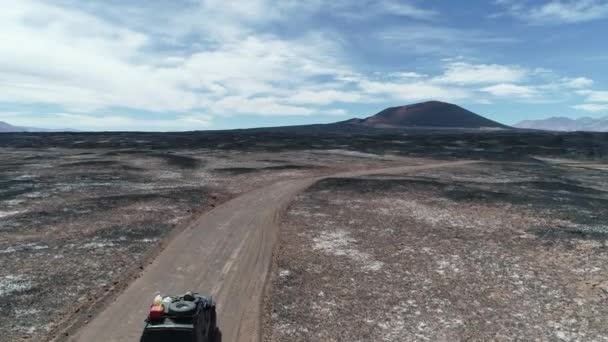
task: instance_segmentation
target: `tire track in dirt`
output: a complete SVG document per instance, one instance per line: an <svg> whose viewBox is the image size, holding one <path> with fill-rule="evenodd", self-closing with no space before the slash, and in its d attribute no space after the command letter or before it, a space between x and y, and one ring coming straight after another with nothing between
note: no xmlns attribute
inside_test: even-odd
<svg viewBox="0 0 608 342"><path fill-rule="evenodd" d="M175 237L150 265L146 267L141 276L135 280L93 320L79 330L70 340L86 342L95 341L138 341L151 300L156 293L177 294L190 290L213 294L218 304L218 323L222 332L222 342L255 342L260 341L263 292L271 263L272 251L278 235L277 215L291 200L294 196L319 180L331 177L353 177L374 174L400 173L434 168L462 166L476 161L456 161L422 165L396 167L339 173L329 176L283 181L246 193L216 208L194 221L191 226Z"/></svg>

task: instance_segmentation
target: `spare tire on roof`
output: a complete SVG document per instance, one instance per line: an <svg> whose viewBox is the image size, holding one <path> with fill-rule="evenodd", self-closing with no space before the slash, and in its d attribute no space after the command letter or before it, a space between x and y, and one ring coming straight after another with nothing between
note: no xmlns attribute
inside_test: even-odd
<svg viewBox="0 0 608 342"><path fill-rule="evenodd" d="M169 307L169 313L178 316L182 316L189 315L193 314L196 309L196 303L195 303L191 301L185 301L182 300L171 303Z"/></svg>

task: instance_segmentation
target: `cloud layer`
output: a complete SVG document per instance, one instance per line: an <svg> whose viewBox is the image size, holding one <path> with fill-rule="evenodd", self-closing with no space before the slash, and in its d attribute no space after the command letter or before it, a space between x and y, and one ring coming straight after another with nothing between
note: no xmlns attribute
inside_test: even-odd
<svg viewBox="0 0 608 342"><path fill-rule="evenodd" d="M467 103L489 103L506 100L525 103L560 101L565 98L580 98L582 103L571 107L585 111L604 110L598 103L608 102L606 92L593 89L594 80L578 75L569 75L519 64L501 63L460 56L454 53L473 54L479 46L514 45L519 39L472 29L448 27L439 9L423 6L422 2L386 0L378 2L323 1L319 0L298 1L242 0L227 2L218 0L188 1L177 3L153 3L146 7L137 3L56 1L30 0L11 1L0 0L3 10L0 14L0 103L5 107L27 106L28 110L5 112L18 124L64 126L66 121L78 129L200 129L213 127L214 118L243 115L280 116L345 115L359 104L399 103L434 99ZM513 0L499 0L498 4L512 14L534 22L579 22L600 18L608 8L605 2L589 0L562 2L551 1L539 6ZM432 66L396 62L384 63L384 54L403 50L403 56L432 56ZM368 23L384 23L356 34L325 23L356 26ZM362 36L373 49L360 50Z"/></svg>
<svg viewBox="0 0 608 342"><path fill-rule="evenodd" d="M544 2L513 0L496 0L498 4L505 6L509 14L514 16L522 20L535 24L553 24L586 22L596 20L608 18L608 1L602 0L555 0Z"/></svg>

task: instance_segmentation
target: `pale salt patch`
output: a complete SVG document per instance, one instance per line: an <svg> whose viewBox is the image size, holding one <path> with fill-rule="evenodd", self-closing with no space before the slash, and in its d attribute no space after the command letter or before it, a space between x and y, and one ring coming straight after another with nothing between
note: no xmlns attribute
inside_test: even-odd
<svg viewBox="0 0 608 342"><path fill-rule="evenodd" d="M365 158L385 160L390 160L396 157L394 156L387 156L375 154L367 153L356 151L336 149L330 149L332 150L316 151L312 154L328 154L341 155L350 157L361 158Z"/></svg>
<svg viewBox="0 0 608 342"><path fill-rule="evenodd" d="M381 330L381 337L382 341L399 341L406 340L406 336L408 335L406 328L406 315L408 311L408 306L403 303L398 304L400 305L395 306L387 312L387 320L383 322L378 322L377 325Z"/></svg>
<svg viewBox="0 0 608 342"><path fill-rule="evenodd" d="M13 206L21 204L25 202L25 200L23 199L14 199L10 200L4 201L5 204L9 206Z"/></svg>
<svg viewBox="0 0 608 342"><path fill-rule="evenodd" d="M21 213L20 211L0 211L0 218L2 218L14 215Z"/></svg>
<svg viewBox="0 0 608 342"><path fill-rule="evenodd" d="M322 231L318 237L313 238L313 250L320 250L328 254L336 256L344 256L363 265L363 269L371 271L379 271L383 266L382 262L374 260L370 254L357 250L353 245L357 241L351 237L347 231L339 229L334 231Z"/></svg>
<svg viewBox="0 0 608 342"><path fill-rule="evenodd" d="M320 214L312 211L304 210L289 210L289 215L306 217L307 218L317 218L322 217L323 219L323 223L326 225L335 223L329 218L330 216L331 215Z"/></svg>
<svg viewBox="0 0 608 342"><path fill-rule="evenodd" d="M176 224L180 222L181 222L189 217L188 215L184 215L182 216L177 216L167 222L171 224Z"/></svg>
<svg viewBox="0 0 608 342"><path fill-rule="evenodd" d="M417 221L436 226L471 228L484 228L493 227L502 222L502 217L472 215L468 212L464 211L457 211L444 208L442 206L425 204L418 201L411 200L393 199L387 199L375 200L377 206L381 208L378 212L384 215L400 215L410 217Z"/></svg>
<svg viewBox="0 0 608 342"><path fill-rule="evenodd" d="M316 301L311 304L313 310L317 312L318 315L327 316L333 316L334 314L334 309L338 305L332 300L328 301L322 301L316 302Z"/></svg>
<svg viewBox="0 0 608 342"><path fill-rule="evenodd" d="M446 271L448 271L452 273L457 273L461 272L462 263L458 255L452 255L450 258L446 259L442 259L437 261L438 268L434 271L442 275L446 273Z"/></svg>
<svg viewBox="0 0 608 342"><path fill-rule="evenodd" d="M161 179L178 179L182 177L182 174L178 172L170 171L162 171L158 173L158 178Z"/></svg>
<svg viewBox="0 0 608 342"><path fill-rule="evenodd" d="M31 309L15 309L15 316L19 318L20 317L29 316L33 316L41 312L40 311L39 309L29 308Z"/></svg>
<svg viewBox="0 0 608 342"><path fill-rule="evenodd" d="M48 249L48 246L44 245L38 245L35 243L28 243L30 244L25 244L13 246L11 246L5 249L1 250L0 249L0 254L6 254L27 250L41 250Z"/></svg>
<svg viewBox="0 0 608 342"><path fill-rule="evenodd" d="M31 335L32 334L36 331L36 327L32 326L27 327L23 326L19 326L21 327L17 327L16 330L21 332L27 335Z"/></svg>
<svg viewBox="0 0 608 342"><path fill-rule="evenodd" d="M30 198L45 198L50 196L50 194L41 192L31 192L24 195L23 196L23 197Z"/></svg>
<svg viewBox="0 0 608 342"><path fill-rule="evenodd" d="M94 241L92 242L86 243L79 247L81 249L93 249L98 248L111 247L115 245L112 241Z"/></svg>
<svg viewBox="0 0 608 342"><path fill-rule="evenodd" d="M367 200L362 199L342 198L336 198L334 199L330 199L329 202L332 205L338 206L355 207L359 207L359 205L366 205L370 202Z"/></svg>
<svg viewBox="0 0 608 342"><path fill-rule="evenodd" d="M274 328L277 332L278 334L287 336L291 336L296 333L297 329L293 327L293 325L289 323L282 323L284 324L279 324L275 327Z"/></svg>
<svg viewBox="0 0 608 342"><path fill-rule="evenodd" d="M32 282L23 275L9 275L4 277L0 278L0 297L6 296L15 292L28 290L32 288Z"/></svg>

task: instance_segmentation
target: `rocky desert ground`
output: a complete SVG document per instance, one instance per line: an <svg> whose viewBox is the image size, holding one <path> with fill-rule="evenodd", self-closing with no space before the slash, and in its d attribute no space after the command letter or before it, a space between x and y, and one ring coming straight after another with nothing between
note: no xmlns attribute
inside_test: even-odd
<svg viewBox="0 0 608 342"><path fill-rule="evenodd" d="M497 339L606 339L606 227L608 135L580 133L562 134L529 133L523 134L406 132L329 134L253 131L152 134L136 133L0 134L0 308L6 315L0 323L1 341L50 339L67 326L85 323L137 276L171 238L195 218L245 192L283 180L329 175L339 172L463 159L481 161L476 166L420 172L415 174L324 180L296 198L281 220L282 229L267 299L266 340L274 341L448 339Z"/></svg>
<svg viewBox="0 0 608 342"><path fill-rule="evenodd" d="M352 178L332 178L321 181L297 197L284 216L275 261L275 272L268 295L267 341L473 341L503 340L570 341L600 341L608 339L608 209L608 165L545 160L525 163L486 162L455 168L428 170L411 174Z"/></svg>
<svg viewBox="0 0 608 342"><path fill-rule="evenodd" d="M191 220L239 194L282 179L297 178L341 170L348 166L367 168L377 164L394 164L404 161L394 158L373 156L345 150L323 151L303 151L296 153L249 153L236 151L220 152L198 149L165 151L126 149L4 148L0 151L0 231L0 295L3 299L1 305L8 318L0 322L1 341L20 339L40 340L77 318L80 323L89 320L101 305L127 285L163 247L165 241L185 227Z"/></svg>

